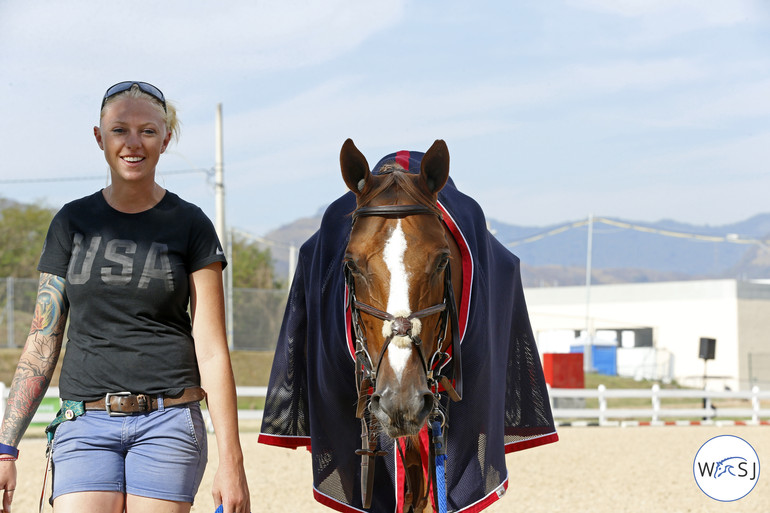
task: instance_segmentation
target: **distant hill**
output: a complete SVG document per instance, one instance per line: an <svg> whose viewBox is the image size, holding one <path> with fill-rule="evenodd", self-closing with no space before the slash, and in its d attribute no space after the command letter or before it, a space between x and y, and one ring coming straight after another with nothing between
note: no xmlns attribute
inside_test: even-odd
<svg viewBox="0 0 770 513"><path fill-rule="evenodd" d="M738 244L730 242L708 242L685 237L669 236L610 226L598 222L593 225L592 283L628 283L725 278L747 279L770 278L770 247L751 244ZM534 227L512 225L489 219L489 225L498 240L512 250L522 260L522 272L525 286L560 286L584 284L587 249L587 226L581 226L525 244L516 244L521 240L550 231L562 225ZM691 225L668 219L653 223L646 223L616 219L614 220L652 229L680 233L724 237L729 235L734 239L770 239L770 213L753 216L745 221L718 226ZM265 236L269 239L299 246L320 226L322 210L314 217L301 219L272 231ZM287 269L287 263L278 257L277 268L280 274Z"/></svg>
<svg viewBox="0 0 770 513"><path fill-rule="evenodd" d="M760 214L741 222L719 226L699 226L668 220L651 223L617 220L651 229L676 232L668 236L594 223L592 259L592 281L599 283L661 281L688 279L721 278L755 279L770 277L770 252L763 246L730 242L711 242L675 235L688 234L723 237L730 237L734 240L767 239L770 234L770 214ZM537 277L537 281L548 285L553 274L553 267L561 268L561 275L555 280L561 285L585 283L585 268L587 249L587 226L574 228L535 242L515 245L515 242L556 228L560 225L538 228L517 226L491 221L491 226L499 240L510 247L533 272ZM577 268L580 273L567 273L564 268Z"/></svg>
<svg viewBox="0 0 770 513"><path fill-rule="evenodd" d="M271 231L265 235L267 239L289 245L293 245L298 247L312 235L320 226L321 220L325 207L318 211L316 216L300 218L290 223Z"/></svg>

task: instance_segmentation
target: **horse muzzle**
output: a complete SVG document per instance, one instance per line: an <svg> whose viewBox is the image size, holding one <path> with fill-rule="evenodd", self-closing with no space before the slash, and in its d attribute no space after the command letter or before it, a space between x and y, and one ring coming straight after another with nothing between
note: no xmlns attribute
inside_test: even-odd
<svg viewBox="0 0 770 513"><path fill-rule="evenodd" d="M434 404L434 395L426 388L422 390L398 391L388 386L384 386L382 390L375 391L371 396L369 407L370 411L374 414L385 433L392 438L417 435L425 424Z"/></svg>

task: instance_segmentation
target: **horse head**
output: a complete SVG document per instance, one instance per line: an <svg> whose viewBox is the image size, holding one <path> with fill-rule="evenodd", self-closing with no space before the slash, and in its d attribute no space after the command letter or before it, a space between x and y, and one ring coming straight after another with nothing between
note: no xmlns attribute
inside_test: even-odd
<svg viewBox="0 0 770 513"><path fill-rule="evenodd" d="M445 142L437 140L422 157L420 174L410 173L395 163L384 166L378 174L371 173L365 158L349 138L342 146L340 157L342 176L347 186L356 196L357 208L353 215L353 225L344 257L349 287L353 292L357 338L371 365L371 383L374 387L368 407L383 429L392 438L418 434L434 406L434 395L429 387L428 375L433 355L451 342L451 330L447 330L446 293L449 261L456 246L450 245L437 203L437 195L448 179L449 155Z"/></svg>

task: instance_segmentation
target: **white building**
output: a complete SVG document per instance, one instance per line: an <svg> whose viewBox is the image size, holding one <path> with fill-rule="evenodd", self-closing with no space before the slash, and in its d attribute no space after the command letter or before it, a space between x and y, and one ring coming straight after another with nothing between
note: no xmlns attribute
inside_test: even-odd
<svg viewBox="0 0 770 513"><path fill-rule="evenodd" d="M731 280L694 281L604 285L547 288L527 288L525 292L529 313L541 353L552 352L569 352L569 345L582 344L584 339L575 337L588 328L594 339L617 347L617 372L621 375L660 379L673 379L686 386L701 387L705 370L708 388L748 389L755 384L764 389L770 388L770 283ZM715 358L706 362L699 357L700 338L716 338Z"/></svg>

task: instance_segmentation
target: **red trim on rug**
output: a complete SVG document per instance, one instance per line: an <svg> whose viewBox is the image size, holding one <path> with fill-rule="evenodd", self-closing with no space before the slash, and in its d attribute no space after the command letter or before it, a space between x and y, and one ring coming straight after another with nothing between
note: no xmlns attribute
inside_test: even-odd
<svg viewBox="0 0 770 513"><path fill-rule="evenodd" d="M485 509L500 499L508 487L509 481L507 477L502 484L502 493L499 487L489 494L477 502L463 509L457 511L456 513L478 513ZM366 513L365 510L358 509L343 503L323 494L313 487L313 491L314 499L319 503L331 509L344 513Z"/></svg>
<svg viewBox="0 0 770 513"><path fill-rule="evenodd" d="M488 507L501 498L507 489L508 485L508 477L502 484L503 493L499 493L499 487L481 500L463 509L457 511L457 513L476 513L480 512Z"/></svg>
<svg viewBox="0 0 770 513"><path fill-rule="evenodd" d="M404 503L403 501L406 485L405 486L406 474L405 469L400 455L400 451L405 451L406 440L403 438L397 438L394 443L395 470L396 497L396 513L404 513Z"/></svg>
<svg viewBox="0 0 770 513"><path fill-rule="evenodd" d="M418 435L423 477L429 485L430 492L429 497L433 500L432 487L432 480L430 476L429 450L430 434L427 423L420 431ZM406 471L398 451L395 456L396 458L395 464L396 471L395 475L396 487L396 503L397 501L396 513L403 513L404 509L403 499L406 487ZM400 445L403 452L406 453L406 447L410 443L404 438L400 438L395 442Z"/></svg>
<svg viewBox="0 0 770 513"><path fill-rule="evenodd" d="M349 295L348 286L346 282L344 289L344 297L345 327L347 343L349 351L351 357L355 362L355 350L352 333L351 334L352 324L352 313L348 301Z"/></svg>
<svg viewBox="0 0 770 513"><path fill-rule="evenodd" d="M306 447L309 451L311 444L311 438L302 436L280 436L260 433L258 437L258 443L286 448L295 449L301 447Z"/></svg>
<svg viewBox="0 0 770 513"><path fill-rule="evenodd" d="M467 328L474 270L472 258L468 244L462 232L444 206L438 201L438 206L442 212L445 225L453 236L461 252L463 281L462 286L462 293L458 310L460 335L460 342L462 342Z"/></svg>
<svg viewBox="0 0 770 513"><path fill-rule="evenodd" d="M509 443L505 445L505 450L506 454L523 450L536 447L555 442L559 440L558 434L554 432L550 434L537 437Z"/></svg>
<svg viewBox="0 0 770 513"><path fill-rule="evenodd" d="M419 446L422 465L422 473L426 483L428 483L428 496L431 501L435 498L433 491L433 481L430 474L430 443L432 435L429 424L426 424L420 432L419 435ZM434 511L438 511L438 509L434 503L433 505Z"/></svg>
<svg viewBox="0 0 770 513"><path fill-rule="evenodd" d="M397 152L395 162L407 171L409 171L410 165L410 152L402 150Z"/></svg>
<svg viewBox="0 0 770 513"><path fill-rule="evenodd" d="M321 493L314 486L313 491L314 499L319 503L331 509L344 513L366 513L365 510L358 509L338 501Z"/></svg>

